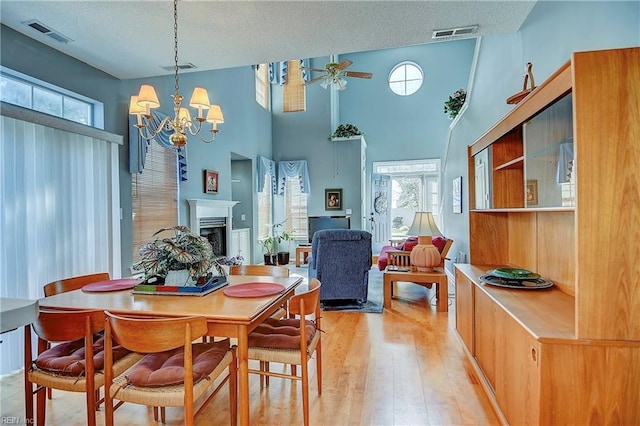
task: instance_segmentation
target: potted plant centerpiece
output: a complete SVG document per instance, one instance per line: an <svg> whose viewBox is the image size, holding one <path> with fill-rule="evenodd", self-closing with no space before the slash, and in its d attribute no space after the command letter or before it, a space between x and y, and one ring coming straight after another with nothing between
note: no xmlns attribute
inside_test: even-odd
<svg viewBox="0 0 640 426"><path fill-rule="evenodd" d="M174 226L160 229L153 236L155 237L164 232L173 231L173 235L162 238L157 238L141 246L139 250L141 260L132 266L136 270L144 270L145 276L145 281L151 284L159 284L183 286L189 286L205 284L212 275L211 270L214 266L219 273L221 271L215 260L211 245L206 238L192 233L187 226Z"/></svg>

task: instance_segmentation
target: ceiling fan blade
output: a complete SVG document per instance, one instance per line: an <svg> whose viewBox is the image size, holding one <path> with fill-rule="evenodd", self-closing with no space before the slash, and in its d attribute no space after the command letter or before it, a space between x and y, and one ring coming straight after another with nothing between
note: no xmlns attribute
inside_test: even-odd
<svg viewBox="0 0 640 426"><path fill-rule="evenodd" d="M352 77L370 79L372 78L372 73L366 72L349 71L345 71L344 75L347 77Z"/></svg>
<svg viewBox="0 0 640 426"><path fill-rule="evenodd" d="M342 70L353 64L353 62L347 59L345 59L339 63L337 67L338 70Z"/></svg>
<svg viewBox="0 0 640 426"><path fill-rule="evenodd" d="M305 86L310 85L325 78L325 76L321 76L310 80L305 83Z"/></svg>
<svg viewBox="0 0 640 426"><path fill-rule="evenodd" d="M311 71L320 72L326 72L326 69L313 68L309 67L302 67L302 69Z"/></svg>

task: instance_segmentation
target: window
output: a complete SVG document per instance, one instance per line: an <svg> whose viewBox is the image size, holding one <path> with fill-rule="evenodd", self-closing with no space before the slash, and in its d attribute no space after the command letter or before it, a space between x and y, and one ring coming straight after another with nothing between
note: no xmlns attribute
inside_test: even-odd
<svg viewBox="0 0 640 426"><path fill-rule="evenodd" d="M94 127L94 106L99 103L82 96L48 84L5 68L1 68L0 83L0 100L19 106L63 118Z"/></svg>
<svg viewBox="0 0 640 426"><path fill-rule="evenodd" d="M267 63L263 63L256 66L254 73L255 73L256 102L262 106L265 110L270 111L270 91L269 72Z"/></svg>
<svg viewBox="0 0 640 426"><path fill-rule="evenodd" d="M420 66L412 62L406 61L398 64L392 69L388 80L390 89L399 96L408 96L416 92L422 85L424 75Z"/></svg>
<svg viewBox="0 0 640 426"><path fill-rule="evenodd" d="M418 211L431 211L439 227L443 226L439 215L440 159L419 160L384 162L375 162L373 168L374 173L386 174L391 176L391 235L395 237L405 236L413 220L414 213Z"/></svg>
<svg viewBox="0 0 640 426"><path fill-rule="evenodd" d="M153 234L163 227L178 225L178 185L177 158L175 150L164 148L152 140L148 147L144 172L132 175L133 231L133 261L137 262L139 258L139 247L152 239Z"/></svg>
<svg viewBox="0 0 640 426"><path fill-rule="evenodd" d="M304 83L300 66L300 60L289 60L287 63L287 73L286 82L283 89L283 112L302 112L306 110L306 87Z"/></svg>
<svg viewBox="0 0 640 426"><path fill-rule="evenodd" d="M286 220L286 230L290 233L297 239L308 240L307 194L301 192L299 177L287 177L285 184L285 211L287 215Z"/></svg>
<svg viewBox="0 0 640 426"><path fill-rule="evenodd" d="M264 188L262 188L262 192L258 192L258 224L257 239L260 241L268 237L270 234L272 219L272 207L273 191L271 175L267 172L264 181Z"/></svg>

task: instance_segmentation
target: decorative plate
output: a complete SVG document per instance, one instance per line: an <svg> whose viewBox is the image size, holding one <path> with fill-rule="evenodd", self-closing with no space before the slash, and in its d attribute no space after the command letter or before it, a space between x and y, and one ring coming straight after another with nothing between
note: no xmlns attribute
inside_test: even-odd
<svg viewBox="0 0 640 426"><path fill-rule="evenodd" d="M516 289L543 289L552 287L554 284L550 281L539 278L531 279L505 279L490 275L483 275L478 278L484 283L495 286Z"/></svg>
<svg viewBox="0 0 640 426"><path fill-rule="evenodd" d="M82 289L83 292L102 292L119 291L133 289L135 285L139 284L143 281L140 279L123 278L125 279L116 279L96 282L83 286Z"/></svg>
<svg viewBox="0 0 640 426"><path fill-rule="evenodd" d="M247 283L227 286L223 291L225 295L232 297L248 298L259 297L264 297L282 292L285 288L283 285L275 283L254 282L252 283Z"/></svg>
<svg viewBox="0 0 640 426"><path fill-rule="evenodd" d="M515 268L507 268L503 267L487 271L487 275L492 275L500 278L512 280L527 279L536 279L540 278L540 275L525 269Z"/></svg>

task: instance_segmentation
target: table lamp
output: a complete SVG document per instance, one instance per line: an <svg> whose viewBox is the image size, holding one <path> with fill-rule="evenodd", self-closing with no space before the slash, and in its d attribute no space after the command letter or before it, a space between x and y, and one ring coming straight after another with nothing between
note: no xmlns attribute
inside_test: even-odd
<svg viewBox="0 0 640 426"><path fill-rule="evenodd" d="M413 222L407 233L409 235L418 236L418 244L412 250L410 254L411 264L417 267L418 272L431 272L435 266L439 265L441 261L440 251L432 244L432 236L442 236L436 224L431 212L416 212Z"/></svg>

